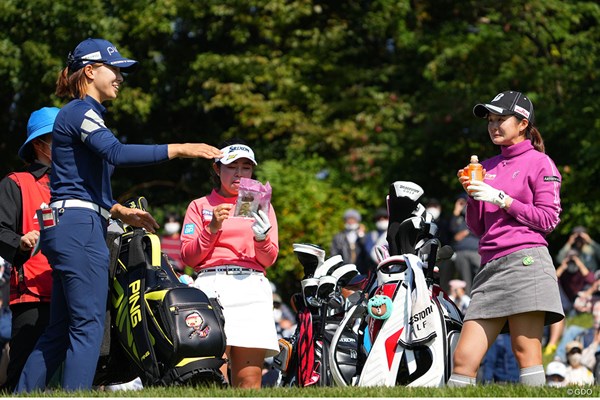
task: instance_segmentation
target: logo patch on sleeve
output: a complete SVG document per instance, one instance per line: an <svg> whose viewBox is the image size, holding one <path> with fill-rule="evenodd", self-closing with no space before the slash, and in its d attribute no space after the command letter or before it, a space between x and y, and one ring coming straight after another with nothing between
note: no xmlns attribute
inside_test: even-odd
<svg viewBox="0 0 600 400"><path fill-rule="evenodd" d="M559 177L555 176L544 176L544 178L543 178L545 182L553 181L556 182L560 182L560 181Z"/></svg>
<svg viewBox="0 0 600 400"><path fill-rule="evenodd" d="M184 230L183 233L186 234L193 234L195 230L195 226L193 223L189 223L184 226Z"/></svg>

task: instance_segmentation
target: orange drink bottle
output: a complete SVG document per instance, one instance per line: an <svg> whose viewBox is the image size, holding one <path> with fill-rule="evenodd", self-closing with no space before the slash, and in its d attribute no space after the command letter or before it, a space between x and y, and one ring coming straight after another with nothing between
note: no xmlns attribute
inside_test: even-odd
<svg viewBox="0 0 600 400"><path fill-rule="evenodd" d="M468 176L470 181L483 181L483 166L479 162L477 155L472 155L470 159L469 165L463 171L463 175ZM471 192L468 193L471 194Z"/></svg>

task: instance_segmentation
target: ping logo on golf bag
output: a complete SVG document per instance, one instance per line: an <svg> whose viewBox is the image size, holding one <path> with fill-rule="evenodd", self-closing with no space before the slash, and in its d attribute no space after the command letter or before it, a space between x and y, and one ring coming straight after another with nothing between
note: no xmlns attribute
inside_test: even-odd
<svg viewBox="0 0 600 400"><path fill-rule="evenodd" d="M132 327L135 327L142 319L140 303L140 280L137 280L128 285L131 290L131 296L129 297L130 309L130 316Z"/></svg>
<svg viewBox="0 0 600 400"><path fill-rule="evenodd" d="M202 330L202 326L205 322L199 312L194 311L187 316L186 315L185 322L186 326L191 327L193 330L188 337L190 339L196 336L200 338L205 338L209 335L211 327L207 326Z"/></svg>

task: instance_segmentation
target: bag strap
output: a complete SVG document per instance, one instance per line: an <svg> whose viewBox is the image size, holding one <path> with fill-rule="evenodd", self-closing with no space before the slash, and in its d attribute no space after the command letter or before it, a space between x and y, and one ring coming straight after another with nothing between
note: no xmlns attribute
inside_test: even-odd
<svg viewBox="0 0 600 400"><path fill-rule="evenodd" d="M156 360L156 356L148 334L148 328L146 304L144 297L146 282L147 263L143 244L143 240L145 233L142 229L135 229L128 247L127 273L128 278L126 292L126 297L128 300L128 310L134 346L133 349L136 354L132 355L137 358L137 364L142 370L144 377L141 379L146 383L152 383L160 378L160 371Z"/></svg>

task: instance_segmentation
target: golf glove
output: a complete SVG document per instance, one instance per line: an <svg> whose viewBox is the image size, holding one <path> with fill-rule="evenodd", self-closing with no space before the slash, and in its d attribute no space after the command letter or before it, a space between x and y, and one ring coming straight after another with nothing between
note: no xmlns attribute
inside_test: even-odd
<svg viewBox="0 0 600 400"><path fill-rule="evenodd" d="M508 196L501 190L498 190L485 183L482 181L471 181L471 184L467 188L467 189L475 200L483 201L491 203L501 208L506 208L506 200Z"/></svg>
<svg viewBox="0 0 600 400"><path fill-rule="evenodd" d="M252 225L252 229L254 233L255 239L257 241L264 241L268 233L271 228L271 224L266 213L262 210L258 210L258 213L253 212L252 214L256 221Z"/></svg>

